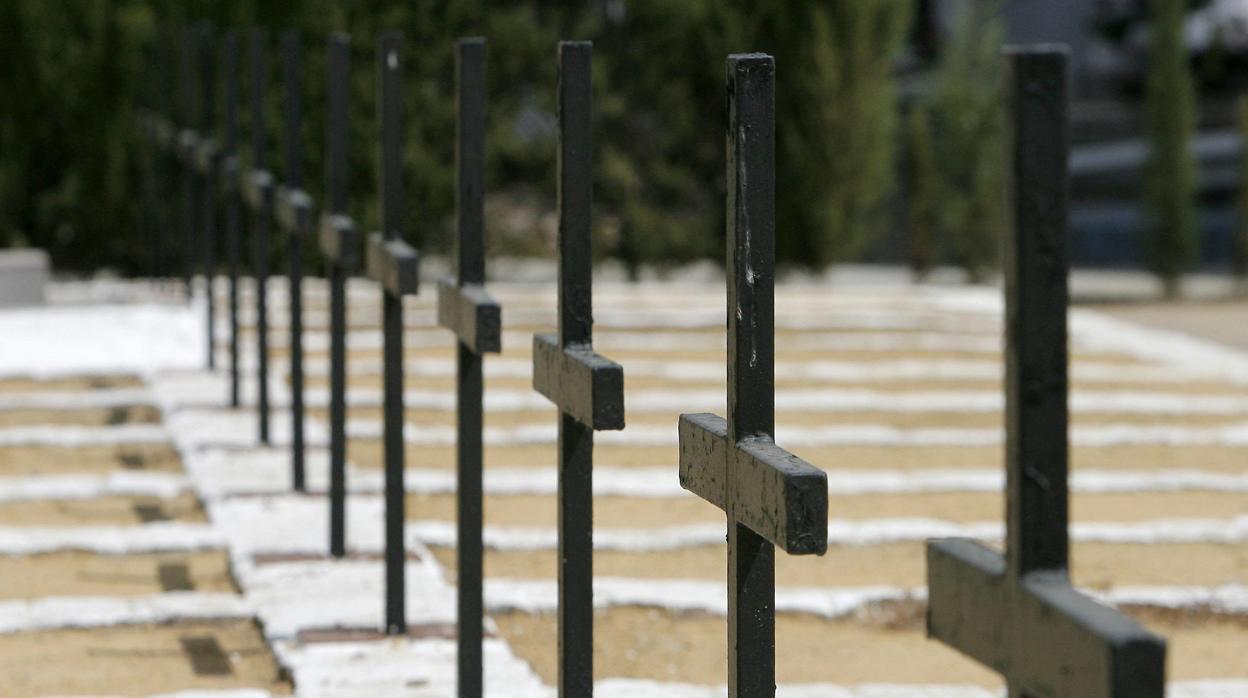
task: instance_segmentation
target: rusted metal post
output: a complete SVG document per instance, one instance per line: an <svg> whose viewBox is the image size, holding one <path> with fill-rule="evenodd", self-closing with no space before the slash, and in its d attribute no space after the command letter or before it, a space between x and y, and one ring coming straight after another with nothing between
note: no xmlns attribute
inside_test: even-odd
<svg viewBox="0 0 1248 698"><path fill-rule="evenodd" d="M728 532L728 694L733 698L775 696L774 547L778 546L791 554L821 554L827 550L827 475L774 444L775 119L774 114L774 61L770 55L741 54L728 57L727 68L729 126L727 133L727 279L728 368L727 421L713 414L682 414L678 423L681 486L726 511Z"/></svg>
<svg viewBox="0 0 1248 698"><path fill-rule="evenodd" d="M251 264L255 288L257 371L257 412L259 441L266 445L270 440L270 411L269 407L267 281L270 262L270 231L274 217L274 177L267 167L268 141L265 122L265 108L269 67L267 55L268 36L266 32L256 29L250 35L250 122L251 158L250 167L240 184L250 212Z"/></svg>
<svg viewBox="0 0 1248 698"><path fill-rule="evenodd" d="M313 202L303 188L302 103L302 85L301 81L302 49L299 33L295 30L286 30L282 36L283 71L285 119L284 130L285 165L282 185L277 195L277 220L286 233L289 292L289 319L291 452L292 484L295 491L305 491L304 396L302 280L304 240L312 234L313 218Z"/></svg>
<svg viewBox="0 0 1248 698"><path fill-rule="evenodd" d="M483 449L483 354L501 351L501 309L485 292L484 170L486 98L485 89L486 44L484 38L459 39L456 56L457 103L455 277L444 279L438 287L438 323L455 333L457 341L457 456L458 478L457 581L458 603L458 695L462 698L479 698L483 692L482 642L483 638L483 548L482 537L483 510L482 493Z"/></svg>
<svg viewBox="0 0 1248 698"><path fill-rule="evenodd" d="M1013 226L1005 240L1003 265L1006 284L1006 415L1007 527L1005 556L970 540L934 540L927 547L929 602L927 634L1006 676L1010 697L1075 696L1082 698L1160 698L1164 693L1165 642L1125 616L1076 591L1069 583L1067 356L1068 114L1067 53L1064 48L1043 46L1009 51L1007 92L1012 122L1009 194L1013 205Z"/></svg>
<svg viewBox="0 0 1248 698"><path fill-rule="evenodd" d="M350 76L350 46L348 34L331 34L327 47L327 76L328 110L326 124L326 188L327 204L320 223L320 248L326 260L330 291L330 518L330 555L340 557L346 554L345 508L346 496L346 333L346 277L359 263L360 238L355 223L347 212L348 188L348 152Z"/></svg>
<svg viewBox="0 0 1248 698"><path fill-rule="evenodd" d="M559 407L558 448L558 594L559 696L590 696L593 691L593 606L592 493L593 431L624 429L623 368L592 350L592 256L591 252L592 194L592 43L567 41L559 43L557 101L558 129L558 190L559 212L558 237L558 334L535 334L533 346L533 387Z"/></svg>
<svg viewBox="0 0 1248 698"><path fill-rule="evenodd" d="M380 284L383 290L383 361L384 365L383 446L385 465L385 503L386 633L403 635L406 631L404 584L405 546L403 532L405 520L404 447L403 297L417 294L419 261L416 250L403 240L402 131L402 73L403 35L394 31L383 33L378 42L379 99L381 164L379 189L383 232L370 235L367 248L367 268L369 276Z"/></svg>

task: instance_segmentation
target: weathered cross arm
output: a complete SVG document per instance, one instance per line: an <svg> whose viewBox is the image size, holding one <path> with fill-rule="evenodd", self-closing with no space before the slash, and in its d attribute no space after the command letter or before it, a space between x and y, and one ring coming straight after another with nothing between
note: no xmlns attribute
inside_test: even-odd
<svg viewBox="0 0 1248 698"><path fill-rule="evenodd" d="M240 185L244 200L251 211L266 214L271 213L274 202L274 179L272 174L266 170L252 170L240 177Z"/></svg>
<svg viewBox="0 0 1248 698"><path fill-rule="evenodd" d="M1009 581L1005 556L971 540L945 539L929 542L927 556L930 599L927 624L928 634L1004 675L1026 695L1095 698L1123 697L1160 698L1164 681L1165 642L1122 613L1099 603L1071 587L1065 573L1039 570L1025 575L1015 584Z"/></svg>
<svg viewBox="0 0 1248 698"><path fill-rule="evenodd" d="M679 425L679 472L681 486L730 514L735 519L789 554L823 554L827 548L828 487L826 474L802 459L782 449L766 436L751 437L733 445L729 439L727 422L719 416L709 413L681 414ZM734 512L727 512L728 486L736 487Z"/></svg>
<svg viewBox="0 0 1248 698"><path fill-rule="evenodd" d="M200 142L200 137L197 131L189 128L185 128L177 132L177 138L176 145L178 158L190 169L194 169L196 164L198 150Z"/></svg>
<svg viewBox="0 0 1248 698"><path fill-rule="evenodd" d="M309 234L312 227L314 205L310 197L304 190L287 187L279 187L276 192L275 200L276 208L276 218L280 226L290 234L301 235Z"/></svg>
<svg viewBox="0 0 1248 698"><path fill-rule="evenodd" d="M207 178L217 178L222 152L215 139L209 136L199 140L194 149L193 156L194 169L201 175Z"/></svg>
<svg viewBox="0 0 1248 698"><path fill-rule="evenodd" d="M619 364L594 352L589 344L574 344L561 349L557 333L534 335L533 354L533 388L559 407L561 411L595 430L620 430L624 428L623 370Z"/></svg>
<svg viewBox="0 0 1248 698"><path fill-rule="evenodd" d="M491 298L482 284L465 284L461 286L454 277L440 280L438 291L438 307L437 320L439 325L453 332L463 344L477 354L501 352L501 312L499 304Z"/></svg>
<svg viewBox="0 0 1248 698"><path fill-rule="evenodd" d="M367 272L369 277L381 284L388 294L398 297L417 294L419 285L419 254L415 248L398 238L387 239L380 233L371 233L368 238L367 257Z"/></svg>
<svg viewBox="0 0 1248 698"><path fill-rule="evenodd" d="M360 261L361 236L353 219L349 215L328 213L321 215L318 239L321 252L327 259L341 267L349 269L356 267Z"/></svg>
<svg viewBox="0 0 1248 698"><path fill-rule="evenodd" d="M235 153L221 156L218 169L218 182L221 192L228 197L238 194L241 190L240 171L240 157Z"/></svg>

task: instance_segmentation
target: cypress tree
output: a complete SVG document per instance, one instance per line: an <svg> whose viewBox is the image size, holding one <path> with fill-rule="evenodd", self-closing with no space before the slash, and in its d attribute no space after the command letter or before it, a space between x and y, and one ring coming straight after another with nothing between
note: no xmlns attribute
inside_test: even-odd
<svg viewBox="0 0 1248 698"><path fill-rule="evenodd" d="M924 280L939 260L939 213L940 200L937 192L938 178L929 114L926 106L914 105L906 116L905 131L905 144L902 171L906 197L906 220L909 237L909 264L916 282Z"/></svg>
<svg viewBox="0 0 1248 698"><path fill-rule="evenodd" d="M1195 126L1195 88L1184 39L1185 1L1181 0L1152 0L1153 21L1146 91L1146 120L1151 148L1145 180L1145 202L1149 217L1149 233L1146 249L1149 268L1161 280L1166 297L1180 295L1182 274L1194 261L1197 248L1194 201L1196 186L1196 169L1189 145Z"/></svg>

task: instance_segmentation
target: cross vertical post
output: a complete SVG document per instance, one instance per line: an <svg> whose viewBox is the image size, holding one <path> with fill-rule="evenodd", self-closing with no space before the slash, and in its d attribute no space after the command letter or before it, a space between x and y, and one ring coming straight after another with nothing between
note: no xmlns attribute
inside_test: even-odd
<svg viewBox="0 0 1248 698"><path fill-rule="evenodd" d="M348 190L348 155L350 75L350 46L348 34L330 34L327 47L327 80L328 112L326 122L326 141L328 150L326 159L327 201L320 223L320 246L326 260L330 291L330 518L330 554L338 558L346 554L345 517L346 484L345 479L346 437L346 279L349 271L358 265L360 240L355 223L347 212Z"/></svg>
<svg viewBox="0 0 1248 698"><path fill-rule="evenodd" d="M189 26L180 29L181 39L179 50L179 74L181 85L182 107L181 127L178 132L177 147L182 194L181 232L182 238L182 272L187 302L193 300L194 241L197 216L193 159L198 140L194 127L196 121L195 106L196 99L195 84L198 72L195 66L197 53L198 32Z"/></svg>
<svg viewBox="0 0 1248 698"><path fill-rule="evenodd" d="M268 34L258 29L252 32L249 40L250 84L249 129L251 153L250 169L241 184L250 213L251 263L255 286L257 373L257 412L259 441L267 445L270 440L268 321L267 304L267 282L270 263L270 230L274 216L274 179L266 164L268 147L265 115L269 68L267 54Z"/></svg>
<svg viewBox="0 0 1248 698"><path fill-rule="evenodd" d="M1088 698L1160 698L1164 693L1165 642L1126 616L1074 590L1069 581L1067 355L1068 115L1067 52L1063 47L1039 46L1007 51L1007 96L1012 124L1008 191L1014 223L1005 240L1003 260L1006 301L1006 555L969 540L932 540L927 547L929 603L927 634L1005 676L1011 698L1062 696Z"/></svg>
<svg viewBox="0 0 1248 698"><path fill-rule="evenodd" d="M403 154L402 69L403 35L391 30L382 34L378 42L378 110L381 133L381 164L379 188L382 232L370 235L367 250L367 268L369 276L380 284L383 290L383 362L384 366L383 447L385 466L385 509L386 629L387 634L404 634L406 630L405 601L405 547L403 532L405 520L404 451L403 297L417 294L419 281L417 252L403 240L403 198L402 165Z"/></svg>
<svg viewBox="0 0 1248 698"><path fill-rule="evenodd" d="M210 25L203 24L196 31L195 58L200 90L197 131L200 138L193 155L193 166L198 176L199 240L199 266L204 279L206 306L207 368L215 370L215 325L216 307L214 294L215 258L215 230L217 223L217 178L219 174L219 151L216 141L212 138L213 122L216 110L215 95L215 58Z"/></svg>
<svg viewBox="0 0 1248 698"><path fill-rule="evenodd" d="M774 443L775 134L773 57L762 54L733 54L727 60L728 111L727 152L727 321L728 329L727 420L712 414L681 414L679 422L680 485L726 511L728 534L728 695L733 698L775 696L775 546L790 554L821 554L826 551L828 490L826 474Z"/></svg>
<svg viewBox="0 0 1248 698"><path fill-rule="evenodd" d="M483 38L459 39L456 48L457 118L456 151L456 201L455 276L441 281L438 290L438 323L456 334L457 343L457 432L458 504L457 508L458 694L462 698L479 698L483 692L482 642L483 638L483 501L482 477L483 465L483 354L501 351L501 308L485 291L484 169L486 102L485 86L486 44Z"/></svg>
<svg viewBox="0 0 1248 698"><path fill-rule="evenodd" d="M302 493L305 489L303 335L302 288L303 256L303 240L312 233L313 203L303 188L302 101L301 68L302 50L299 33L294 29L283 32L281 39L284 92L284 162L283 180L277 199L277 219L286 233L289 289L289 322L291 447L292 487Z"/></svg>
<svg viewBox="0 0 1248 698"><path fill-rule="evenodd" d="M224 203L224 223L228 271L229 345L230 362L229 385L230 405L237 408L240 404L240 380L238 302L238 276L240 256L240 204L238 183L240 170L238 150L239 130L238 120L240 51L238 33L231 31L226 34L223 45L224 51L224 130L221 156L219 185L222 191Z"/></svg>
<svg viewBox="0 0 1248 698"><path fill-rule="evenodd" d="M558 449L558 645L559 696L590 696L593 691L593 628L592 493L593 431L624 429L623 367L592 351L592 256L591 252L592 194L592 42L563 42L559 43L557 98L558 133L557 160L559 222L558 227L558 333L533 336L533 386L559 408Z"/></svg>

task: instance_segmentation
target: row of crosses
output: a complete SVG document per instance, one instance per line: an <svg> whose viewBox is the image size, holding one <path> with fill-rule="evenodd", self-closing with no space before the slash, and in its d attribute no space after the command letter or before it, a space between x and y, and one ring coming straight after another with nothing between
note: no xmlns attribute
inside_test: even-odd
<svg viewBox="0 0 1248 698"><path fill-rule="evenodd" d="M1158 698L1164 694L1165 643L1124 615L1076 591L1069 582L1067 394L1068 77L1065 50L1039 47L1008 51L1012 228L1005 240L1007 530L1004 555L969 540L936 540L928 543L928 634L1004 675L1011 698ZM775 695L775 548L795 556L827 551L828 487L825 474L774 441L775 63L767 54L737 54L727 60L727 415L685 414L679 417L679 481L684 488L723 510L728 531L728 694L734 698ZM592 44L562 41L557 52L558 332L533 337L533 387L558 407L558 679L560 696L589 696L593 690L593 434L624 428L623 368L594 351L592 343ZM455 335L458 367L458 677L461 696L481 696L484 605L482 590L483 355L501 350L501 308L485 291L484 199L486 48L483 39L463 39L456 46L457 113L455 274L438 285L438 323ZM292 380L301 383L299 308L300 240L313 230L311 201L301 188L298 36L283 36L286 95L286 166L281 184L264 166L265 34L252 35L252 168L244 173L237 157L238 38L227 35L225 135L219 148L199 130L153 126L157 139L194 162L185 180L190 221L198 221L205 250L212 247L214 172L220 170L231 270L237 266L239 201L250 211L258 284L261 438L268 439L263 278L269 229L275 222L288 232L292 309ZM402 36L389 31L377 43L381 230L366 241L366 270L383 290L386 633L405 634L404 519L403 297L418 293L418 254L402 234ZM361 236L347 210L350 47L347 37L333 34L328 41L327 202L319 224L319 240L330 280L331 390L329 551L345 555L346 278L360 263ZM293 391L294 487L303 488L301 392ZM234 273L229 306L237 311Z"/></svg>

